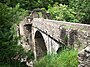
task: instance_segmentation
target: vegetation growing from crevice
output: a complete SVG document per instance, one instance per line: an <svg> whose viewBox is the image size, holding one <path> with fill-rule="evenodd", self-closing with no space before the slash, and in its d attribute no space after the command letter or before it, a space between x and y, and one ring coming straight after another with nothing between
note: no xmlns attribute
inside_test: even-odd
<svg viewBox="0 0 90 67"><path fill-rule="evenodd" d="M53 55L48 55L40 59L39 61L35 62L35 66L33 67L77 67L78 65L77 54L78 56L77 50L73 49L66 49L62 50L59 54Z"/></svg>

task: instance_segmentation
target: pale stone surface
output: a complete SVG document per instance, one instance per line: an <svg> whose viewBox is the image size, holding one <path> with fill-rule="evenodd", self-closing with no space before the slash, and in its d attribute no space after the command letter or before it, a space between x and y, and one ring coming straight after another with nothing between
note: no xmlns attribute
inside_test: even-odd
<svg viewBox="0 0 90 67"><path fill-rule="evenodd" d="M67 46L72 47L78 49L79 53L79 56L78 56L80 64L79 67L90 67L89 64L90 58L89 54L90 56L90 45L89 47L90 43L90 25L85 24L73 23L63 21L59 21L51 20L40 18L33 18L33 20L29 22L25 21L27 20L21 21L24 23L21 23L20 28L20 34L24 36L23 37L21 41L22 43L23 41L23 46L28 49L30 49L32 47L35 57L36 57L35 38L36 31L39 31L42 35L43 38L45 42L45 45L47 49L47 53L54 53L56 54L58 49L61 47L66 45ZM26 28L24 28L24 25L29 24L31 24L32 22L31 31L30 33ZM27 44L31 47L28 48L29 47L25 44ZM30 45L31 43L31 46ZM28 47L25 47L26 46Z"/></svg>
<svg viewBox="0 0 90 67"><path fill-rule="evenodd" d="M33 61L29 61L31 62L26 62L27 66L29 67L33 67Z"/></svg>
<svg viewBox="0 0 90 67"><path fill-rule="evenodd" d="M78 57L79 61L80 65L79 63L78 67L90 67L90 45L88 46L80 52L79 51Z"/></svg>
<svg viewBox="0 0 90 67"><path fill-rule="evenodd" d="M33 27L36 27L42 31L43 31L51 37L58 41L59 42L60 42L66 45L67 46L72 47L78 49L79 53L78 57L80 65L79 63L78 67L90 67L90 46L87 45L90 45L90 25L85 24L73 23L60 21L50 20L46 19L34 18L32 22L33 23ZM51 43L53 44L52 45L47 47L50 48L50 49L54 47L54 49L54 50L60 48L53 45L55 44L53 43L52 42L52 39L50 43L50 40L48 41L49 43L48 45L52 44ZM53 51L52 49L51 51ZM49 39L48 37L47 38Z"/></svg>
<svg viewBox="0 0 90 67"><path fill-rule="evenodd" d="M43 31L55 39L59 42L63 43L63 44L71 46L79 49L80 50L84 48L90 44L90 25L85 24L73 23L60 21L50 20L46 19L34 18L32 22L34 24L31 24L35 27L36 27L42 31Z"/></svg>

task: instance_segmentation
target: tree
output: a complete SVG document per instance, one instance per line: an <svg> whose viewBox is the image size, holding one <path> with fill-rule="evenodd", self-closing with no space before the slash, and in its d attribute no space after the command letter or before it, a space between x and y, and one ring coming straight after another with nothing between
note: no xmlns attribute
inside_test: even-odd
<svg viewBox="0 0 90 67"><path fill-rule="evenodd" d="M56 5L55 3L53 7L51 6L48 7L48 12L51 14L52 18L52 19L57 20L63 21L74 22L79 22L78 18L76 16L76 12L72 9L71 9L66 5L64 5L56 3Z"/></svg>
<svg viewBox="0 0 90 67"><path fill-rule="evenodd" d="M78 18L81 23L85 23L90 24L90 8L89 10L90 6L90 1L88 0L69 0L69 7L73 9L74 9L74 10L77 14L77 16Z"/></svg>
<svg viewBox="0 0 90 67"><path fill-rule="evenodd" d="M15 6L17 7L11 8L13 7L8 7L7 5L0 3L0 63L3 62L1 63L6 63L7 62L8 63L12 61L13 60L13 56L14 57L18 54L24 53L23 52L23 48L22 47L17 45L18 41L18 36L17 38L16 33L15 24L17 24L19 22L21 22L19 21L27 15L27 11L24 10L19 8L19 4L17 5Z"/></svg>

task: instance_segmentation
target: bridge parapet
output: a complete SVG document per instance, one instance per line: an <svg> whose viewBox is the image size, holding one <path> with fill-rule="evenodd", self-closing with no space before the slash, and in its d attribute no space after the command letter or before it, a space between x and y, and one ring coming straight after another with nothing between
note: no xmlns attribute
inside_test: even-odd
<svg viewBox="0 0 90 67"><path fill-rule="evenodd" d="M60 21L51 20L38 18L34 18L32 22L33 23L33 27L36 27L37 28L51 37L59 42L60 42L66 45L74 47L80 49L84 48L89 45L90 45L90 25L85 24L73 23L68 22Z"/></svg>
<svg viewBox="0 0 90 67"><path fill-rule="evenodd" d="M30 17L35 18L42 18L47 19L51 19L50 13L47 13L46 11L39 9L33 9L35 10L31 11Z"/></svg>

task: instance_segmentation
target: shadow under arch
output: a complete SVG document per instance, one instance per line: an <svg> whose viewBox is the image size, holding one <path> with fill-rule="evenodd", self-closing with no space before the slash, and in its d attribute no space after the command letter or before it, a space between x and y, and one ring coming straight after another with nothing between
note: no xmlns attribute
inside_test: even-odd
<svg viewBox="0 0 90 67"><path fill-rule="evenodd" d="M44 39L43 38L42 34L38 31L36 31L35 36L35 42L36 54L36 58L38 59L46 55L47 54L47 50Z"/></svg>

